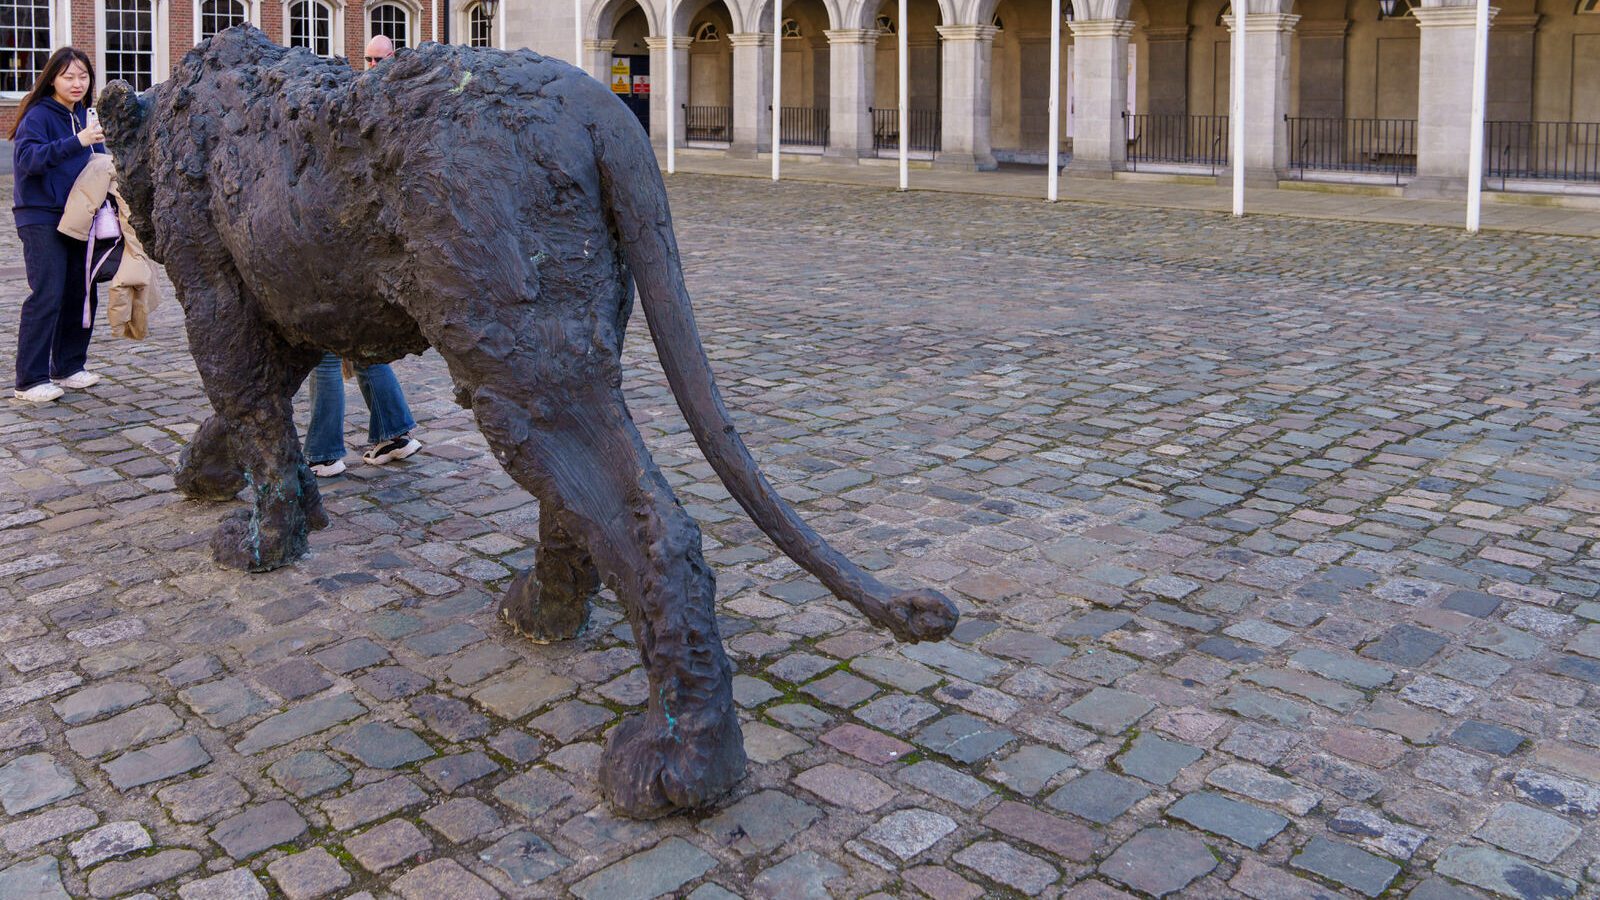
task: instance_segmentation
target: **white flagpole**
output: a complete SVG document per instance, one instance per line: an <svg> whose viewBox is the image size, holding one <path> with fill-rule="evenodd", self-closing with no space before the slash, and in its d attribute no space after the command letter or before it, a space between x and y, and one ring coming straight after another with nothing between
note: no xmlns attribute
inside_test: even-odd
<svg viewBox="0 0 1600 900"><path fill-rule="evenodd" d="M1048 177L1047 200L1053 203L1058 200L1060 123L1061 37L1061 0L1051 0L1050 87L1048 109L1049 114L1048 137Z"/></svg>
<svg viewBox="0 0 1600 900"><path fill-rule="evenodd" d="M1245 92L1246 10L1249 0L1232 0L1234 7L1234 22L1232 69L1230 79L1232 127L1233 215L1241 218L1244 214L1245 161L1244 156L1245 130Z"/></svg>
<svg viewBox="0 0 1600 900"><path fill-rule="evenodd" d="M782 0L774 0L773 17L774 36L771 117L771 178L776 183L780 178L781 138L781 91L782 69L781 61L782 45Z"/></svg>
<svg viewBox="0 0 1600 900"><path fill-rule="evenodd" d="M897 38L899 142L899 190L904 191L909 188L909 138L910 132L908 36L907 0L898 0L898 31Z"/></svg>
<svg viewBox="0 0 1600 900"><path fill-rule="evenodd" d="M675 85L675 43L674 0L668 0L666 12L667 50L666 87L667 137L667 174L675 174L676 127L677 111Z"/></svg>
<svg viewBox="0 0 1600 900"><path fill-rule="evenodd" d="M582 0L573 0L575 52L575 64L580 68L585 68L582 11Z"/></svg>
<svg viewBox="0 0 1600 900"><path fill-rule="evenodd" d="M1480 229L1481 196L1484 162L1487 50L1489 19L1488 14L1488 0L1477 0L1474 45L1473 79L1472 83L1468 183L1466 229L1469 234L1477 234Z"/></svg>

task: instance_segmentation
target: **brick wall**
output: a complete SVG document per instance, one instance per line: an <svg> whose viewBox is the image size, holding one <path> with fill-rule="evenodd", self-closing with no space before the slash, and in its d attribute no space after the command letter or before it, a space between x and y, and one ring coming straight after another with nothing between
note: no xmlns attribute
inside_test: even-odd
<svg viewBox="0 0 1600 900"><path fill-rule="evenodd" d="M173 0L169 18L169 60L175 66L194 45L194 26L195 16L193 0ZM346 8L345 45L342 50L357 70L363 67L362 57L367 33L365 0L351 0ZM94 56L97 30L94 0L73 0L71 26L74 45ZM283 40L285 33L282 0L260 0L260 27L273 41ZM418 32L422 40L434 40L432 0L423 3ZM16 116L16 102L0 102L0 136L9 133ZM103 75L98 86L103 88Z"/></svg>

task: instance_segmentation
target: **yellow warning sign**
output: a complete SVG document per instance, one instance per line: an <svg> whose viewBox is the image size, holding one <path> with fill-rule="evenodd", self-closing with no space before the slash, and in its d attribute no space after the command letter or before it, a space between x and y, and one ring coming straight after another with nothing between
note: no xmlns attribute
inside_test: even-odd
<svg viewBox="0 0 1600 900"><path fill-rule="evenodd" d="M611 84L613 92L619 94L632 94L631 64L630 60L623 58L614 58L611 68Z"/></svg>

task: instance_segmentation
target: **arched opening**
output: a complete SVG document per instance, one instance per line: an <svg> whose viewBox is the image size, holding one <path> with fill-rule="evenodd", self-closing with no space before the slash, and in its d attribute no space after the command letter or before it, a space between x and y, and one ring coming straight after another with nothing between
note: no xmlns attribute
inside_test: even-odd
<svg viewBox="0 0 1600 900"><path fill-rule="evenodd" d="M897 22L899 0L883 0L875 17L875 25L879 33L875 59L872 113L874 150L880 155L898 154L901 132L899 117L899 36L903 28L907 41L909 110L908 127L909 149L916 156L931 157L939 151L941 143L942 49L938 28L944 22L937 0L909 0L907 11L908 23Z"/></svg>
<svg viewBox="0 0 1600 900"><path fill-rule="evenodd" d="M1416 172L1421 38L1410 0L1396 0L1389 15L1384 14L1378 0L1297 0L1298 15L1289 63L1289 116L1286 133L1289 172L1296 177L1315 177L1318 172L1365 173L1395 180ZM1230 90L1226 70L1231 6L1222 4L1217 23L1207 29L1216 48L1213 102L1226 110ZM1197 14L1202 14L1205 5L1196 3Z"/></svg>
<svg viewBox="0 0 1600 900"><path fill-rule="evenodd" d="M995 31L991 61L990 98L991 103L990 142L994 158L1000 163L1043 165L1048 161L1051 29L1059 30L1061 43L1059 151L1070 151L1076 101L1074 42L1067 18L1071 5L1063 1L1063 20L1051 22L1049 0L1001 0L995 7L990 22ZM1138 3L1130 14L1137 24L1128 44L1127 111L1132 115L1139 107L1144 15Z"/></svg>
<svg viewBox="0 0 1600 900"><path fill-rule="evenodd" d="M734 29L732 17L723 0L713 0L689 18L687 33L692 39L689 50L685 110L685 135L688 142L724 146L731 143L733 134L733 49L730 37Z"/></svg>
<svg viewBox="0 0 1600 900"><path fill-rule="evenodd" d="M1521 0L1506 0L1494 20L1491 31L1486 159L1487 175L1503 186L1511 179L1600 184L1600 0Z"/></svg>
<svg viewBox="0 0 1600 900"><path fill-rule="evenodd" d="M831 98L831 50L826 33L832 26L829 10L820 0L795 0L784 3L781 30L782 78L780 102L780 136L785 149L808 148L820 152L829 143ZM764 19L769 22L771 14L769 6Z"/></svg>
<svg viewBox="0 0 1600 900"><path fill-rule="evenodd" d="M643 8L633 1L620 5L610 22L602 21L601 38L608 37L614 41L610 67L610 82L612 90L636 116L647 131L651 128L650 100L651 86L650 54L646 39L650 32L650 25Z"/></svg>

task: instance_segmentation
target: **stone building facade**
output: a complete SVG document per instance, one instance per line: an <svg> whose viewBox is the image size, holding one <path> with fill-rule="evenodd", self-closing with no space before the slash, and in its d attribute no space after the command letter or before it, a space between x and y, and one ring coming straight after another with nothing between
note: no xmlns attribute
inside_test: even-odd
<svg viewBox="0 0 1600 900"><path fill-rule="evenodd" d="M583 66L599 78L610 78L619 57L654 74L646 118L658 143L665 142L663 76L671 31L678 75L676 127L681 143L715 146L745 157L770 151L771 55L782 42L784 150L850 161L887 153L897 140L897 31L908 29L912 146L936 165L988 170L1001 162L1043 162L1048 132L1050 9L1049 0L910 0L907 23L897 23L897 0L786 0L780 37L774 38L772 0L677 0L668 26L666 0L505 0L505 40L565 59L578 55L573 15L581 15ZM1463 191L1468 149L1474 7L1459 0L1397 0L1386 16L1378 0L1248 0L1244 166L1254 181L1300 176L1397 181L1417 195ZM1227 0L1079 0L1063 3L1062 150L1071 153L1070 173L1101 176L1129 168L1225 172L1233 11ZM1600 185L1600 0L1499 0L1492 13L1488 81L1489 171L1512 181Z"/></svg>
<svg viewBox="0 0 1600 900"><path fill-rule="evenodd" d="M7 116L50 48L71 42L93 51L102 73L145 84L160 77L198 38L234 22L249 20L279 39L357 60L366 38L382 30L406 45L435 38L535 51L570 60L612 85L663 145L669 118L681 144L747 157L770 152L772 53L780 44L784 71L779 109L785 150L849 163L891 153L898 144L898 32L904 27L909 50L910 138L914 154L939 166L984 170L1003 162L1042 163L1048 153L1050 0L909 0L907 23L898 22L897 0L785 0L775 37L772 0L673 0L670 25L667 0L502 0L493 14L478 0L264 0L2 0L0 34L8 68L0 69L0 119ZM1474 9L1460 0L1393 0L1386 15L1379 0L1248 0L1245 172L1255 182L1294 178L1391 182L1417 194L1450 194L1465 189ZM1216 176L1228 172L1229 55L1234 18L1228 0L1076 0L1063 0L1062 145L1072 175L1105 177L1129 168ZM1600 189L1600 0L1498 0L1490 30L1486 158L1491 188ZM664 86L668 52L675 54L678 108L668 117Z"/></svg>
<svg viewBox="0 0 1600 900"><path fill-rule="evenodd" d="M439 20L434 0L0 0L0 83L0 124L9 132L18 100L30 87L52 50L68 44L87 51L95 61L100 87L111 78L123 78L141 89L165 77L180 58L203 38L232 25L248 21L283 43L307 46L324 56L345 56L359 67L365 42L376 33L388 34L399 46L409 46L444 35L446 25ZM477 3L460 4L450 25L451 40L469 41L475 17L481 37L483 15Z"/></svg>

